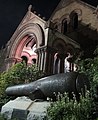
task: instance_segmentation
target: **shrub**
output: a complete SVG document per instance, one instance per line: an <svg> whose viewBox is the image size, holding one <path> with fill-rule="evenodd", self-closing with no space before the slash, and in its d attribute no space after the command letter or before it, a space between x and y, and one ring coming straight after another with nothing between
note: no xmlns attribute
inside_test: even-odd
<svg viewBox="0 0 98 120"><path fill-rule="evenodd" d="M83 60L79 62L79 70L77 71L82 72L84 72L88 77L90 81L91 90L90 91L92 94L92 96L97 98L98 100L98 57L94 57L96 58L90 59L90 58Z"/></svg>
<svg viewBox="0 0 98 120"><path fill-rule="evenodd" d="M93 98L92 100L89 93L87 90L86 95L85 97L81 95L80 96L80 101L77 101L75 96L73 93L73 99L69 99L67 92L66 94L65 92L64 96L60 95L58 96L58 100L54 102L51 102L51 104L47 110L47 115L49 120L93 120L92 115L93 117L92 112L92 110L93 112L95 107L94 105Z"/></svg>
<svg viewBox="0 0 98 120"><path fill-rule="evenodd" d="M25 63L18 63L16 64L10 68L7 72L4 72L0 74L0 109L1 107L1 106L11 99L13 97L8 97L5 93L5 89L9 86L15 85L17 84L21 84L27 82L31 82L40 78L44 76L45 74L41 71L39 71L36 65L28 66L27 67Z"/></svg>

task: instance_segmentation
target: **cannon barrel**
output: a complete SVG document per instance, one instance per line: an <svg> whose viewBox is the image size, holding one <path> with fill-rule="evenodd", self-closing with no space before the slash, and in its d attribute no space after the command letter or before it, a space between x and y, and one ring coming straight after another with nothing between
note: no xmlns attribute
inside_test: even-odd
<svg viewBox="0 0 98 120"><path fill-rule="evenodd" d="M47 97L53 98L54 97L54 93L56 93L61 92L59 93L69 92L80 93L81 91L81 89L85 89L85 85L86 86L87 86L86 88L89 89L90 88L89 81L86 75L81 73L75 72L66 72L68 73L63 73L50 76L46 77L40 79L35 81L28 84L18 85L10 87L9 86L6 90L7 95L14 96L28 96L32 99L37 99L35 98L43 99Z"/></svg>

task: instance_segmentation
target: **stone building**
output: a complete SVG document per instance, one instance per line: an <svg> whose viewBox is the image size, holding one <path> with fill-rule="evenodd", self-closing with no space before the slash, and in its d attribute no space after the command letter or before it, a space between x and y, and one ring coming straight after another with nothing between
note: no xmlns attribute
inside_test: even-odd
<svg viewBox="0 0 98 120"><path fill-rule="evenodd" d="M28 64L26 65L36 64L40 70L44 71L49 75L58 73L62 73L68 71L73 71L76 69L75 66L74 61L80 56L81 52L81 50L84 51L83 57L85 58L88 57L92 57L94 49L95 49L98 42L98 9L80 0L61 0L60 2L48 20L47 22L33 11L31 10L32 6L30 5L26 14L21 22L13 35L6 45L5 49L1 50L4 52L3 69L1 66L1 71L6 70L11 66L15 64L24 60Z"/></svg>

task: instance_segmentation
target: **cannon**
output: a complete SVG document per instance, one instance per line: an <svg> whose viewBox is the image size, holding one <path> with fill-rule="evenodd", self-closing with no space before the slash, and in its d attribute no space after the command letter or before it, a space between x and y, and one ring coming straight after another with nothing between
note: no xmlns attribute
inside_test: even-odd
<svg viewBox="0 0 98 120"><path fill-rule="evenodd" d="M54 98L54 92L56 95L59 91L62 95L65 92L71 93L74 92L76 94L81 92L81 88L83 90L85 90L85 85L87 90L88 89L90 88L89 81L86 75L82 73L74 72L66 72L68 73L63 73L49 76L42 78L30 83L26 84L19 85L8 87L6 90L6 94L10 96L28 96L31 100L38 99L46 99L47 97L52 98Z"/></svg>

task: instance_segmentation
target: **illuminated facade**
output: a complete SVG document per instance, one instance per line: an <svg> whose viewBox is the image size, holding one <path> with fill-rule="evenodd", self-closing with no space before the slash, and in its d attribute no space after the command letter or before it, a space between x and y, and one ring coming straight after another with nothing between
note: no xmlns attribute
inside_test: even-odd
<svg viewBox="0 0 98 120"><path fill-rule="evenodd" d="M76 65L75 67L74 61L79 57L81 52L80 47L85 51L84 56L88 55L89 57L93 51L92 47L93 45L94 48L97 42L98 34L97 35L98 27L98 20L96 16L96 8L85 3L79 0L61 0L61 1L56 8L51 16L48 21L46 21L31 11L31 6L29 6L28 10L25 16L13 35L6 45L7 51L5 62L6 63L5 68L7 69L14 64L18 62L22 62L24 59L27 64L28 65L37 64L38 68L43 71L45 71L48 75L66 72L68 71L72 71L76 70ZM85 45L89 45L88 49ZM91 42L90 44L88 43Z"/></svg>

